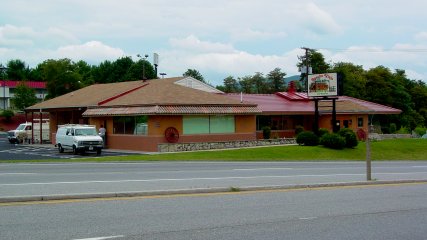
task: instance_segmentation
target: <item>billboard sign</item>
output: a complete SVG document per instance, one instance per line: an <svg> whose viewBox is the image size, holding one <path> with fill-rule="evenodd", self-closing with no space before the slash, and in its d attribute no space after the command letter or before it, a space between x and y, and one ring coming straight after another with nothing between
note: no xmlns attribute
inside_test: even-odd
<svg viewBox="0 0 427 240"><path fill-rule="evenodd" d="M326 73L322 74L318 74L308 75L308 90L307 88L308 97L314 97L333 96L337 96L338 94L338 82L337 73Z"/></svg>

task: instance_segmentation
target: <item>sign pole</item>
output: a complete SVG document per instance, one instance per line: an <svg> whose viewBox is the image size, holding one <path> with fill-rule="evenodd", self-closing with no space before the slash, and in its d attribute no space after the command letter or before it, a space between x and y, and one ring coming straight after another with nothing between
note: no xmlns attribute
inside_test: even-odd
<svg viewBox="0 0 427 240"><path fill-rule="evenodd" d="M367 181L371 181L372 180L371 175L371 149L369 137L369 134L370 132L368 128L368 132L366 138L366 175Z"/></svg>

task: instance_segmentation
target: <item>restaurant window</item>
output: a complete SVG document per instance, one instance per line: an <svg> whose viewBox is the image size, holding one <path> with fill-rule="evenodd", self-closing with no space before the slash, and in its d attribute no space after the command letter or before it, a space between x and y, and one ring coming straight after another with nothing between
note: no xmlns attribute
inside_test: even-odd
<svg viewBox="0 0 427 240"><path fill-rule="evenodd" d="M183 116L183 134L199 134L220 133L235 133L235 120L234 116L230 116L226 115L222 116Z"/></svg>
<svg viewBox="0 0 427 240"><path fill-rule="evenodd" d="M142 135L147 135L148 133L148 126L147 124L148 120L148 116L116 116L118 117L113 117L113 133L116 134Z"/></svg>
<svg viewBox="0 0 427 240"><path fill-rule="evenodd" d="M290 129L290 126L288 126L288 121L289 117L282 115L277 115L269 116L261 115L256 117L257 119L257 131L259 131L263 129L263 128L267 126L271 128L271 130L285 130Z"/></svg>
<svg viewBox="0 0 427 240"><path fill-rule="evenodd" d="M363 127L363 117L359 117L358 120L358 127Z"/></svg>

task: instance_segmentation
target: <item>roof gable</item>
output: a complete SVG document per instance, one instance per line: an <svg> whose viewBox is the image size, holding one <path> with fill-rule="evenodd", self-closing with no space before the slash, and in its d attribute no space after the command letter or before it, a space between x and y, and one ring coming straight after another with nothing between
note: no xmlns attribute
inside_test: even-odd
<svg viewBox="0 0 427 240"><path fill-rule="evenodd" d="M173 82L176 84L187 87L203 91L207 92L216 93L225 93L209 85L191 77L186 77L186 78Z"/></svg>

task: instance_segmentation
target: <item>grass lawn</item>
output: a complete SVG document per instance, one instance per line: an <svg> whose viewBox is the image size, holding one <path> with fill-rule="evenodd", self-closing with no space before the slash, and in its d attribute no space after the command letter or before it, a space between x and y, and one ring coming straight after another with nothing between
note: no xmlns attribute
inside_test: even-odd
<svg viewBox="0 0 427 240"><path fill-rule="evenodd" d="M252 148L228 150L192 152L182 153L174 153L147 155L136 155L116 157L86 158L87 159L65 160L68 161L136 161L140 160L147 161L158 161L162 160L173 161L335 161L339 160L364 161L366 158L366 146L365 142L359 142L359 145L353 149L336 150L325 148L322 146L308 147L310 146L280 146ZM371 142L371 160L427 160L427 139L394 139L392 140L384 140Z"/></svg>

